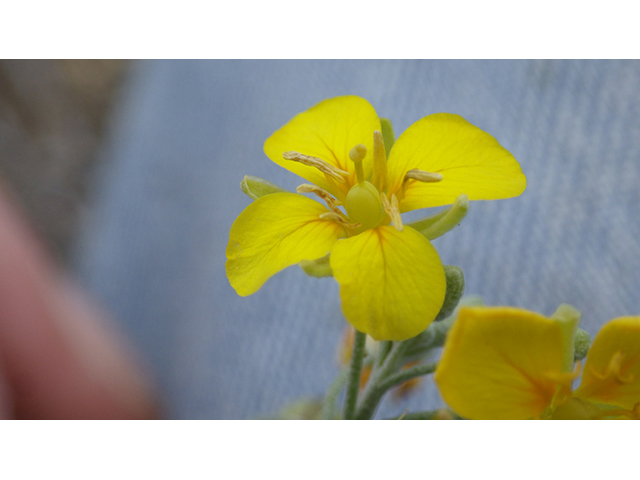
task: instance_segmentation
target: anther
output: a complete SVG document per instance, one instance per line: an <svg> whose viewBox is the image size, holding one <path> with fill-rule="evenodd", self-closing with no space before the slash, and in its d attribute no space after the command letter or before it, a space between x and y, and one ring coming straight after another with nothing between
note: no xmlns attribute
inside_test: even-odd
<svg viewBox="0 0 640 480"><path fill-rule="evenodd" d="M623 365L622 362L624 356L622 352L618 351L612 357L609 363L605 372L601 373L592 368L592 372L595 377L601 380L605 380L611 377L615 378L616 382L623 384L627 384L632 382L634 378L633 374L629 373L626 377L621 371Z"/></svg>
<svg viewBox="0 0 640 480"><path fill-rule="evenodd" d="M342 212L337 208L343 204L334 198L330 193L323 189L315 185L309 184L301 184L295 189L299 193L313 193L315 194L327 203L328 207L334 212L341 214Z"/></svg>
<svg viewBox="0 0 640 480"><path fill-rule="evenodd" d="M294 151L288 151L283 153L283 158L286 160L296 161L305 165L314 167L337 181L341 183L345 183L345 177L349 177L350 173L340 169L319 158L302 154Z"/></svg>
<svg viewBox="0 0 640 480"><path fill-rule="evenodd" d="M320 219L334 221L346 227L353 229L360 227L361 223L351 223L346 220L343 215L335 212L326 212L319 215Z"/></svg>
<svg viewBox="0 0 640 480"><path fill-rule="evenodd" d="M394 227L398 231L403 231L403 224L401 216L399 209L399 203L397 198L394 193L391 198L391 202L390 203L385 193L380 194L384 210L390 217Z"/></svg>
<svg viewBox="0 0 640 480"><path fill-rule="evenodd" d="M405 173L404 182L405 182L411 179L427 183L432 183L439 182L443 180L442 174L423 171L418 169L412 169Z"/></svg>
<svg viewBox="0 0 640 480"><path fill-rule="evenodd" d="M373 173L371 182L380 192L385 191L387 180L387 165L384 140L381 132L376 130L374 134L373 169Z"/></svg>

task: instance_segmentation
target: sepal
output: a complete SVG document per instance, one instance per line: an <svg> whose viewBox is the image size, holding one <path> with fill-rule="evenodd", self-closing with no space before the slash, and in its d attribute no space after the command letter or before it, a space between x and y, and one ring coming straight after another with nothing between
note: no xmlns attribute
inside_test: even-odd
<svg viewBox="0 0 640 480"><path fill-rule="evenodd" d="M416 221L405 224L415 229L424 235L427 239L432 240L443 235L458 225L466 217L469 207L469 200L466 194L462 194L456 198L452 206L432 216Z"/></svg>
<svg viewBox="0 0 640 480"><path fill-rule="evenodd" d="M446 278L446 289L444 301L440 311L434 320L435 322L443 320L450 316L458 305L463 294L465 286L464 274L461 268L457 266L448 265L444 265L444 269Z"/></svg>
<svg viewBox="0 0 640 480"><path fill-rule="evenodd" d="M330 254L315 260L302 260L299 264L303 271L309 276L318 278L329 277L333 276L330 264Z"/></svg>
<svg viewBox="0 0 640 480"><path fill-rule="evenodd" d="M288 191L260 177L245 175L240 185L241 188L244 193L254 200L269 194L288 192Z"/></svg>
<svg viewBox="0 0 640 480"><path fill-rule="evenodd" d="M432 324L426 330L415 337L406 341L407 345L405 361L422 359L427 356L432 349L438 348L443 346L448 332L452 326L458 313L459 308L463 306L483 306L484 303L481 297L475 296L469 296L461 299L464 288L464 278L461 267L446 265L444 266L447 283L447 289L444 302L440 312Z"/></svg>
<svg viewBox="0 0 640 480"><path fill-rule="evenodd" d="M392 147L395 142L395 136L393 128L392 123L389 119L385 118L380 118L381 128L381 132L383 137L385 148L386 157L388 158L390 151Z"/></svg>

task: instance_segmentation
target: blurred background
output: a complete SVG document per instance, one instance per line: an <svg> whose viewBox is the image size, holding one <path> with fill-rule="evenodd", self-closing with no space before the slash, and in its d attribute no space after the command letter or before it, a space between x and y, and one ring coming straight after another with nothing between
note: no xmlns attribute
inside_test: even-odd
<svg viewBox="0 0 640 480"><path fill-rule="evenodd" d="M88 203L87 192L88 179L98 157L97 152L104 135L108 117L128 67L128 61L112 60L1 60L0 65L0 175L59 264L68 264L71 246L76 238L80 217L86 213Z"/></svg>
<svg viewBox="0 0 640 480"><path fill-rule="evenodd" d="M528 179L527 191L516 199L472 203L469 215L459 227L434 242L444 263L463 267L467 293L481 295L490 305L513 305L551 315L560 303L570 303L583 312L582 326L593 335L609 318L640 313L640 61L537 60L497 61L226 61L13 61L0 63L0 172L54 256L107 308L150 365L168 413L171 418L252 418L269 416L296 398L320 398L338 371L337 351L347 325L341 315L337 284L331 279L310 279L294 266L273 277L254 295L240 299L229 285L224 272L225 250L230 225L249 201L238 188L244 174L258 175L293 191L302 181L269 161L261 150L265 139L296 114L331 96L354 94L368 99L382 117L391 118L397 135L422 116L437 112L457 113L497 138L519 161ZM409 399L385 401L378 418L442 405L434 385L427 379Z"/></svg>

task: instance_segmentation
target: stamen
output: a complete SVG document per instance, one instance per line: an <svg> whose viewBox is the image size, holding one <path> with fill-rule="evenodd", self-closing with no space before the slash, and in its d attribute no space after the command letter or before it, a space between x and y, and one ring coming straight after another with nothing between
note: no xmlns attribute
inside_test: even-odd
<svg viewBox="0 0 640 480"><path fill-rule="evenodd" d="M340 169L321 159L316 157L304 155L294 151L288 151L283 153L283 158L286 160L296 161L305 165L314 167L339 182L344 184L346 177L350 176L350 173Z"/></svg>
<svg viewBox="0 0 640 480"><path fill-rule="evenodd" d="M374 134L373 170L373 173L371 183L381 192L386 190L387 178L387 165L384 141L382 133L376 130Z"/></svg>
<svg viewBox="0 0 640 480"><path fill-rule="evenodd" d="M384 210L390 217L394 227L398 231L403 231L403 224L399 209L399 203L397 198L394 193L391 198L391 202L390 203L385 193L380 194Z"/></svg>
<svg viewBox="0 0 640 480"><path fill-rule="evenodd" d="M334 198L330 193L323 189L315 185L309 184L302 184L297 187L296 191L299 193L313 193L315 194L327 203L328 207L334 212L339 214L343 213L337 208L343 204Z"/></svg>
<svg viewBox="0 0 640 480"><path fill-rule="evenodd" d="M334 221L348 228L355 229L360 227L361 223L351 223L346 220L343 215L335 212L326 212L319 215L320 219Z"/></svg>
<svg viewBox="0 0 640 480"><path fill-rule="evenodd" d="M349 154L350 159L354 162L356 171L357 180L360 185L365 181L364 172L362 162L365 157L367 153L366 145L358 144L352 148Z"/></svg>
<svg viewBox="0 0 640 480"><path fill-rule="evenodd" d="M629 373L625 378L624 374L621 372L623 355L621 351L617 351L612 357L609 363L605 372L601 373L592 368L591 371L596 378L603 380L613 377L618 382L622 384L627 384L632 382L634 378L633 374Z"/></svg>
<svg viewBox="0 0 640 480"><path fill-rule="evenodd" d="M552 407L558 405L571 396L572 386L574 380L579 377L582 369L582 365L581 362L577 362L573 371L560 373L554 372L544 372L545 377L558 385L558 389L555 394L551 403Z"/></svg>
<svg viewBox="0 0 640 480"><path fill-rule="evenodd" d="M443 180L442 174L423 171L418 169L413 169L406 172L404 179L404 183L411 179L427 183L432 183L439 182Z"/></svg>
<svg viewBox="0 0 640 480"><path fill-rule="evenodd" d="M423 171L416 168L410 170L406 172L402 183L400 188L397 194L400 200L404 200L405 191L410 180L417 181L428 183L432 183L439 182L443 180L442 174Z"/></svg>

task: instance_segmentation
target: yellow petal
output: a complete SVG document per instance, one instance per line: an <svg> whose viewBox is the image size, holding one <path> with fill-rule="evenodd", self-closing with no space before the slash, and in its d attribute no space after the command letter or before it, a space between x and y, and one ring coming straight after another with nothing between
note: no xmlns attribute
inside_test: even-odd
<svg viewBox="0 0 640 480"><path fill-rule="evenodd" d="M373 132L380 129L380 122L372 105L364 99L356 96L342 96L324 100L308 110L297 115L265 141L264 152L275 163L321 187L343 200L350 186L356 183L354 165L349 156L349 151L358 144L364 144L368 151L363 161L365 176L370 177L373 154ZM343 183L327 180L324 174L316 168L292 161L284 160L282 154L288 151L294 151L305 155L319 158L342 170L349 172L351 176Z"/></svg>
<svg viewBox="0 0 640 480"><path fill-rule="evenodd" d="M605 324L596 336L588 353L582 376L581 384L575 393L577 397L611 405L632 409L636 403L640 402L640 317L620 317Z"/></svg>
<svg viewBox="0 0 640 480"><path fill-rule="evenodd" d="M506 307L463 308L448 335L442 356L434 377L443 398L459 415L471 419L526 419L539 416L551 403L558 386L556 378L562 378L563 350L562 328L555 321L529 311Z"/></svg>
<svg viewBox="0 0 640 480"><path fill-rule="evenodd" d="M436 251L427 239L412 228L406 227L400 232L390 225L368 230L354 237L338 241L333 248L330 261L334 276L340 285L343 312L346 318L357 330L367 333L376 340L403 340L414 336L425 330L438 313L443 303L446 286L444 269Z"/></svg>
<svg viewBox="0 0 640 480"><path fill-rule="evenodd" d="M513 155L500 145L495 138L456 114L440 113L427 116L412 125L398 138L389 155L388 172L388 195L395 193L402 199L400 192L406 171L415 169L443 175L443 180L436 183L424 183L413 180L407 182L401 206L402 212L420 208L439 206L452 204L459 195L466 194L470 200L486 200L508 198L520 195L526 187L526 179Z"/></svg>
<svg viewBox="0 0 640 480"><path fill-rule="evenodd" d="M275 193L257 199L242 212L232 225L226 252L226 273L231 284L238 294L242 296L250 295L259 289L269 277L289 266L304 260L313 260L326 255L339 237L344 235L344 229L335 222L319 218L320 214L328 212L327 208L315 201L301 195L290 193Z"/></svg>

